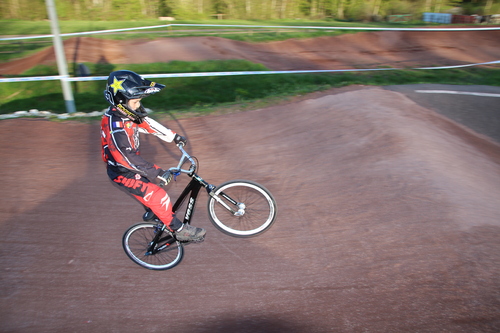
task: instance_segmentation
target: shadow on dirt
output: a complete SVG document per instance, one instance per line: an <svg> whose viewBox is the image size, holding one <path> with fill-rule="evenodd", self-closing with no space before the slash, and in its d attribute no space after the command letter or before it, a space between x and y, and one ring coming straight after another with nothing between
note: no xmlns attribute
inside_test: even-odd
<svg viewBox="0 0 500 333"><path fill-rule="evenodd" d="M314 326L303 323L305 322L298 323L293 320L273 319L266 318L265 316L257 316L249 318L248 319L249 314L245 315L241 314L235 314L234 316L226 315L222 318L209 321L199 328L188 331L190 333L230 332L247 333L281 333L285 332L290 333L301 333L309 331L317 331L318 328ZM247 318L241 318L244 316Z"/></svg>

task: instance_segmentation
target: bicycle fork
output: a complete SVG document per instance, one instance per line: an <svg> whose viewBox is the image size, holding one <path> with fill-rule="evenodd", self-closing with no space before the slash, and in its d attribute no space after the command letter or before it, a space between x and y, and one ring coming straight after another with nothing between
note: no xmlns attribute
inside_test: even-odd
<svg viewBox="0 0 500 333"><path fill-rule="evenodd" d="M216 186L208 183L202 179L202 178L195 174L193 174L193 178L198 182L204 187L206 188L208 194L213 198L233 215L239 217L243 216L245 214L246 204L237 202L223 192L221 192L218 194L215 193ZM234 209L227 204L221 197L228 201L231 204L237 207L237 210Z"/></svg>
<svg viewBox="0 0 500 333"><path fill-rule="evenodd" d="M245 213L246 206L244 203L240 203L235 201L223 192L222 192L218 195L212 191L208 193L211 196L219 203L230 212L235 216L240 217L244 215ZM239 209L235 210L228 205L225 201L221 199L221 197L225 199L230 203L238 208Z"/></svg>

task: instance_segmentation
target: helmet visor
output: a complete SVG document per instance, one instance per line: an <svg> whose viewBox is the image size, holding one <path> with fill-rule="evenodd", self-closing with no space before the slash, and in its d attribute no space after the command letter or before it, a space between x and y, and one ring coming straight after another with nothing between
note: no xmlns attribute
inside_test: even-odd
<svg viewBox="0 0 500 333"><path fill-rule="evenodd" d="M153 86L140 86L134 87L127 89L127 94L129 98L134 99L139 98L143 98L156 93L160 91L161 89L165 87L164 85L156 84Z"/></svg>

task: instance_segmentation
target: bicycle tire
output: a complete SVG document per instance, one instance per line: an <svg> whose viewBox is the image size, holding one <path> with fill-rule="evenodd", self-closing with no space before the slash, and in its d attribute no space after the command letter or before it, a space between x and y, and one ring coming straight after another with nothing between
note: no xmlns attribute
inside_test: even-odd
<svg viewBox="0 0 500 333"><path fill-rule="evenodd" d="M145 268L153 270L165 270L173 268L181 262L184 254L184 251L182 243L170 237L165 238L158 244L156 248L160 247L171 241L174 241L165 248L153 254L148 254L147 252L151 242L158 231L158 223L139 223L132 226L125 232L122 240L122 244L125 252L130 259L137 264Z"/></svg>
<svg viewBox="0 0 500 333"><path fill-rule="evenodd" d="M217 229L226 234L236 237L252 237L263 233L268 230L274 224L277 214L277 205L275 200L271 193L263 186L255 182L244 180L232 180L219 185L213 192L228 205L235 209L239 209L229 201L225 196L229 197L236 202L245 204L244 212L242 216L238 216L228 210L212 196L209 197L208 204L208 209L209 217L211 221ZM223 197L222 193L226 194Z"/></svg>

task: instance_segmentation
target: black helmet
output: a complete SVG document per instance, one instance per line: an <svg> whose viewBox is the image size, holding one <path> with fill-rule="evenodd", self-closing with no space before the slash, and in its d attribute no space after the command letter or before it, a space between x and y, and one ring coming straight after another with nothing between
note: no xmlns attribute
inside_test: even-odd
<svg viewBox="0 0 500 333"><path fill-rule="evenodd" d="M108 79L106 89L104 93L106 100L121 113L137 123L141 123L143 118L147 115L147 113L142 105L136 110L131 110L127 105L128 100L133 99L143 98L158 92L166 86L144 79L139 75L134 72L126 70L120 70L110 73Z"/></svg>

